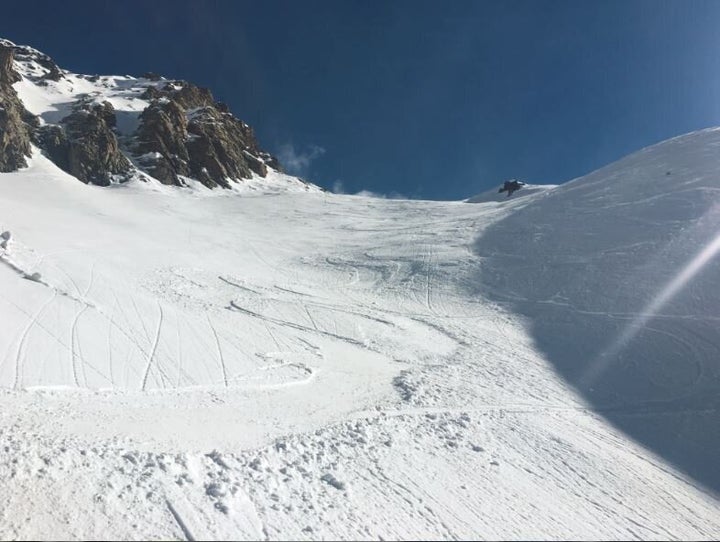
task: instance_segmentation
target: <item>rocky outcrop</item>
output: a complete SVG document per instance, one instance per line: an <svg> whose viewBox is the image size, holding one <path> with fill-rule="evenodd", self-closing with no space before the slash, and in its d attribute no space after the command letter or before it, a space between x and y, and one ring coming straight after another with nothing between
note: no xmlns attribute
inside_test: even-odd
<svg viewBox="0 0 720 542"><path fill-rule="evenodd" d="M38 129L36 139L41 147L56 165L85 183L90 183L104 186L125 180L132 167L131 163L120 151L117 140L111 129L116 123L114 111L109 101L101 104L79 104L74 112L61 120L60 125L46 125Z"/></svg>
<svg viewBox="0 0 720 542"><path fill-rule="evenodd" d="M268 168L281 169L275 158L260 149L251 128L232 115L227 105L216 101L209 90L186 82L165 80L157 74L149 72L129 88L133 94L131 100L139 98L150 103L139 116L139 124L135 132L117 131L117 117L112 105L108 101L97 103L106 90L114 84L111 79L94 76L77 76L97 86L86 94L74 94L72 112L55 124L41 125L42 121L25 110L12 85L23 78L38 86L53 86L62 93L72 92L75 76L61 70L50 57L30 47L22 46L0 39L0 171L12 171L26 165L25 158L31 154L31 142L37 145L59 167L85 183L105 185L126 180L141 169L164 184L183 185L186 178L194 178L209 187L230 187L233 181L250 178L254 175L267 176ZM122 126L127 127L134 111L123 111Z"/></svg>
<svg viewBox="0 0 720 542"><path fill-rule="evenodd" d="M27 165L26 158L31 155L30 136L30 129L24 119L29 120L31 116L27 113L11 85L21 78L15 71L13 65L13 49L0 43L0 172L8 172L16 170Z"/></svg>
<svg viewBox="0 0 720 542"><path fill-rule="evenodd" d="M82 99L75 104L73 112L61 120L60 124L40 126L39 120L24 109L11 84L20 80L20 75L14 70L13 63L14 57L20 60L34 63L39 69L34 80L38 85L46 85L48 81L58 81L63 77L62 71L50 57L29 47L22 47L3 41L0 45L0 112L0 171L13 171L26 165L25 157L31 154L31 140L35 143L62 169L86 183L107 185L114 181L122 181L133 166L119 149L117 138L112 130L116 124L116 115L110 102L95 104Z"/></svg>
<svg viewBox="0 0 720 542"><path fill-rule="evenodd" d="M251 128L231 114L227 106L214 100L209 90L184 82L169 82L160 87L148 87L142 97L151 100L151 104L140 116L141 124L137 132L134 152L137 165L165 184L183 185L182 176L194 178L209 187L229 187L229 181L252 177L253 172L266 177L268 165L280 167L276 159L260 150Z"/></svg>

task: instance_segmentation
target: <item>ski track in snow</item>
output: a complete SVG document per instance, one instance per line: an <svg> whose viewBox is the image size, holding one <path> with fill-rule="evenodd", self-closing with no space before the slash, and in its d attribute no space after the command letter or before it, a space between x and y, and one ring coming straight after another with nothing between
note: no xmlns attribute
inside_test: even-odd
<svg viewBox="0 0 720 542"><path fill-rule="evenodd" d="M565 296L553 278L571 265L591 265L588 254L544 252L525 262L526 243L543 245L541 221L519 222L525 242L501 228L563 195L572 202L583 181L555 189L534 188L501 202L484 195L479 203L400 201L318 194L281 194L271 197L207 196L135 185L105 189L80 185L36 154L29 169L1 178L0 216L16 242L2 255L2 292L0 346L4 353L0 374L0 472L5 490L0 499L0 538L332 539L719 538L720 507L710 479L691 478L658 448L644 447L619 429L628 419L661 426L678 418L717 421L719 404L695 400L712 389L720 374L714 361L717 316L706 310L701 293L688 286L688 305L670 305L649 316L638 306L604 303L613 283L603 283L593 299ZM643 330L689 359L681 371L652 357L625 359L619 365L648 372L645 395L590 397L577 393L557 372L552 356L539 347L531 307L553 317L546 326L596 316L619 326L646 318ZM655 228L665 227L653 207L665 199L632 197L634 213ZM602 248L606 255L646 250L642 239ZM36 217L47 216L64 229L57 233ZM706 133L707 144L720 145L717 132ZM599 204L618 212L627 202ZM685 205L683 212L701 212L703 208ZM482 290L486 281L493 281L496 291Z"/></svg>
<svg viewBox="0 0 720 542"><path fill-rule="evenodd" d="M228 378L227 371L224 358L220 344L220 341L216 329L208 315L206 315L208 323L212 331L217 349L218 359L222 372L224 385L227 389L228 385Z"/></svg>
<svg viewBox="0 0 720 542"><path fill-rule="evenodd" d="M190 542L194 542L196 539L192 534L185 522L172 505L169 500L166 500L166 504L168 509L177 523L181 530L186 540Z"/></svg>
<svg viewBox="0 0 720 542"><path fill-rule="evenodd" d="M155 360L157 348L160 340L163 320L163 311L162 306L158 301L158 309L159 313L158 318L158 322L152 346L149 352L141 386L142 391L146 391L149 374L152 368L153 362Z"/></svg>
<svg viewBox="0 0 720 542"><path fill-rule="evenodd" d="M26 340L31 330L46 309L55 298L57 293L54 291L46 301L31 318L29 322L22 332L19 339L15 357L15 369L13 385L13 389L18 389L22 382L23 376L23 366L25 362L26 355L24 351Z"/></svg>

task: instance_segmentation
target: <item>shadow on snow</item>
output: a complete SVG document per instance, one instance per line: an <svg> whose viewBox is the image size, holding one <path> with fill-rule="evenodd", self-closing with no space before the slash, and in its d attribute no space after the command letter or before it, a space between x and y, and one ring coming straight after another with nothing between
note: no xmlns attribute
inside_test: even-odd
<svg viewBox="0 0 720 542"><path fill-rule="evenodd" d="M720 191L699 176L692 179L673 179L650 168L634 187L625 188L626 169L609 177L602 171L538 199L487 230L474 242L473 250L482 263L470 278L471 294L486 297L525 319L537 346L558 371L583 397L615 426L717 494L720 490L720 361ZM657 196L646 197L649 190Z"/></svg>

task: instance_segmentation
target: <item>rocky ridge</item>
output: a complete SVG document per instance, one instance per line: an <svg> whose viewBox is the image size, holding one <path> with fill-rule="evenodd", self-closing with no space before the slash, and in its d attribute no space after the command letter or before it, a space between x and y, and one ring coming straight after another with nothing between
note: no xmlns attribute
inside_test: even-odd
<svg viewBox="0 0 720 542"><path fill-rule="evenodd" d="M233 184L257 177L266 178L269 170L282 171L278 160L260 148L251 127L233 115L225 104L215 101L211 92L186 81L168 80L149 72L139 78L74 74L62 69L48 56L30 47L21 46L0 38L0 172L14 171L25 166L35 144L59 167L85 183L109 185L135 178L146 179L151 177L166 185L184 186L193 179L210 188L220 187L231 188ZM47 95L69 97L50 106L45 105ZM27 108L23 101L23 95L29 96ZM32 99L42 95L42 100Z"/></svg>

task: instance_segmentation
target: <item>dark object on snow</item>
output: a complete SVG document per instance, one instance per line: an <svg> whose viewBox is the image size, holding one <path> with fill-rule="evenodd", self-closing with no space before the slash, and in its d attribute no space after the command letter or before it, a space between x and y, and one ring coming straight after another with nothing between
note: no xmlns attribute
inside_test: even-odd
<svg viewBox="0 0 720 542"><path fill-rule="evenodd" d="M509 198L513 192L519 190L525 183L512 179L514 180L505 181L503 185L504 186L499 189L498 193L501 193L507 191Z"/></svg>

